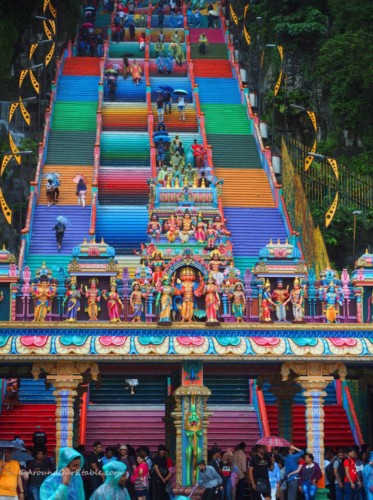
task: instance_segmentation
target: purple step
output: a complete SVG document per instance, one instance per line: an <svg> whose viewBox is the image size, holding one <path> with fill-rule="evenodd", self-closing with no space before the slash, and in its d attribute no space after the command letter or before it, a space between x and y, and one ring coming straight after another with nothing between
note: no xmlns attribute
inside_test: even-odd
<svg viewBox="0 0 373 500"><path fill-rule="evenodd" d="M84 238L88 238L88 233L90 225L91 207L84 208L76 206L53 206L49 207L42 205L38 205L35 209L33 220L33 224L29 254L56 254L57 248L55 234L53 228L56 223L56 218L61 215L66 217L70 222L70 226L66 229L61 251L61 255L70 255L73 248L83 242Z"/></svg>
<svg viewBox="0 0 373 500"><path fill-rule="evenodd" d="M271 238L275 243L279 238L282 243L288 237L285 225L281 214L279 210L275 208L224 208L224 214L228 221L227 227L232 233L233 252L235 256L257 256L260 250L268 244Z"/></svg>

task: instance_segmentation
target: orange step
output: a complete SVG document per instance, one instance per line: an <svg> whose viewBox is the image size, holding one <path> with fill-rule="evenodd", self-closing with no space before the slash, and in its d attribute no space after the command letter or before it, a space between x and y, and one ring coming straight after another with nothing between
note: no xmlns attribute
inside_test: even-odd
<svg viewBox="0 0 373 500"><path fill-rule="evenodd" d="M223 206L228 207L241 207L264 208L273 208L275 205L270 186L267 176L264 170L260 169L233 169L215 168L214 170L216 177L224 179L224 183L222 191L222 198Z"/></svg>
<svg viewBox="0 0 373 500"><path fill-rule="evenodd" d="M49 173L61 173L60 182L61 182L59 199L56 205L77 205L76 186L72 179L77 175L80 174L84 176L87 187L86 200L87 206L91 205L91 190L93 171L93 166L71 166L49 165L45 165L43 169L43 176ZM43 178L41 191L38 202L39 205L47 205L47 200L45 186L47 179Z"/></svg>
<svg viewBox="0 0 373 500"><path fill-rule="evenodd" d="M179 113L177 107L177 103L172 103L172 114L164 114L164 122L166 125L168 132L187 132L198 133L198 125L196 111L191 103L187 103L185 112L185 116L186 120L184 121L179 120ZM158 122L157 106L153 104L154 121L155 123L154 128L156 129Z"/></svg>

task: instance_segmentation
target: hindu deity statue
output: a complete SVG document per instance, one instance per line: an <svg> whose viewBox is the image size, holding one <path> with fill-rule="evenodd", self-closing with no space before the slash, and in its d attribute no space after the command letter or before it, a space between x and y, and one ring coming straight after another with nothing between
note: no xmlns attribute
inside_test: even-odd
<svg viewBox="0 0 373 500"><path fill-rule="evenodd" d="M220 305L219 288L213 275L210 273L204 286L202 292L205 296L206 323L211 324L218 325L219 323L218 318L217 320Z"/></svg>
<svg viewBox="0 0 373 500"><path fill-rule="evenodd" d="M272 323L271 314L271 310L275 308L276 306L274 302L272 301L271 286L269 281L267 280L264 285L263 289L261 305L261 312L260 321Z"/></svg>
<svg viewBox="0 0 373 500"><path fill-rule="evenodd" d="M243 315L246 302L245 296L243 291L243 287L241 282L236 282L234 288L233 293L228 294L228 298L232 300L232 313L236 318L237 322L243 322Z"/></svg>
<svg viewBox="0 0 373 500"><path fill-rule="evenodd" d="M197 242L200 243L204 243L206 239L206 232L205 234L206 225L203 221L202 217L202 213L199 213L195 230L194 236Z"/></svg>
<svg viewBox="0 0 373 500"><path fill-rule="evenodd" d="M167 275L163 280L162 285L158 289L158 295L156 299L156 306L158 307L160 303L160 308L158 324L164 325L171 324L172 320L171 318L172 304L172 298L175 293L175 288L171 284L170 280Z"/></svg>
<svg viewBox="0 0 373 500"><path fill-rule="evenodd" d="M34 322L44 322L49 311L50 313L53 298L55 297L57 289L55 284L50 284L47 277L41 275L40 283L32 285L31 294L35 302L34 315Z"/></svg>
<svg viewBox="0 0 373 500"><path fill-rule="evenodd" d="M143 309L143 297L144 299L148 296L147 293L142 292L139 283L135 281L132 285L133 290L130 296L130 304L133 310L133 317L132 322L140 322L142 317Z"/></svg>
<svg viewBox="0 0 373 500"><path fill-rule="evenodd" d="M294 318L293 323L297 322L302 323L304 320L304 291L302 287L298 278L296 278L293 283L293 288L290 293L289 299L286 301L285 305L290 301L292 305L293 314Z"/></svg>
<svg viewBox="0 0 373 500"><path fill-rule="evenodd" d="M237 282L240 282L240 277L241 271L237 268L235 268L233 258L229 263L229 267L226 268L223 273L224 277L226 281L229 285L234 284Z"/></svg>
<svg viewBox="0 0 373 500"><path fill-rule="evenodd" d="M195 271L190 266L186 266L181 269L179 283L175 290L175 295L178 295L182 297L182 302L180 308L181 322L189 322L193 319L195 307L195 297L200 297L203 293L204 285L202 275L199 276L199 283L196 282L196 278Z"/></svg>
<svg viewBox="0 0 373 500"><path fill-rule="evenodd" d="M272 299L275 305L277 319L280 323L286 321L286 305L289 300L290 296L288 288L284 289L283 282L282 280L277 280L277 288L273 291L272 295Z"/></svg>
<svg viewBox="0 0 373 500"><path fill-rule="evenodd" d="M214 227L212 222L209 222L207 226L206 233L207 244L207 248L211 249L211 250L215 248L215 242L218 236L218 232Z"/></svg>
<svg viewBox="0 0 373 500"><path fill-rule="evenodd" d="M325 316L327 323L336 323L339 312L339 306L342 306L343 302L343 293L336 290L335 286L333 281L326 287L320 288L319 293L319 298L323 303L323 312Z"/></svg>
<svg viewBox="0 0 373 500"><path fill-rule="evenodd" d="M209 263L209 268L211 272L213 277L216 281L217 285L220 286L224 280L224 276L220 269L222 266L226 266L226 261L221 259L221 255L219 251L216 249L210 253L211 259Z"/></svg>
<svg viewBox="0 0 373 500"><path fill-rule="evenodd" d="M194 234L194 224L190 214L189 210L186 210L182 219L181 224L181 229L179 232L179 237L182 243L186 243L189 241L189 237Z"/></svg>
<svg viewBox="0 0 373 500"><path fill-rule="evenodd" d="M64 308L66 301L67 303L67 317L66 321L71 322L77 322L77 315L80 310L80 306L81 294L82 290L76 290L76 284L72 283L66 293L62 304Z"/></svg>
<svg viewBox="0 0 373 500"><path fill-rule="evenodd" d="M214 229L218 232L219 236L223 237L228 236L231 234L226 228L225 223L225 221L222 221L221 217L218 215L216 215L214 219L213 225Z"/></svg>
<svg viewBox="0 0 373 500"><path fill-rule="evenodd" d="M199 443L203 433L201 416L200 415L196 408L195 395L191 396L190 411L186 413L185 420L185 425L184 425L188 442L185 453L186 455L186 484L190 487L194 481L194 472L196 468L197 461L203 458L203 451Z"/></svg>
<svg viewBox="0 0 373 500"><path fill-rule="evenodd" d="M152 271L148 264L148 262L146 258L141 258L140 261L140 266L137 267L135 271L135 277L136 279L147 280L151 280L152 278Z"/></svg>
<svg viewBox="0 0 373 500"><path fill-rule="evenodd" d="M98 280L94 278L89 280L89 288L85 285L85 296L87 299L87 305L84 311L88 313L89 319L90 321L98 320L98 314L101 309L100 306L101 292L98 288Z"/></svg>
<svg viewBox="0 0 373 500"><path fill-rule="evenodd" d="M158 219L157 215L153 214L148 224L147 228L147 232L150 236L151 237L155 237L157 242L159 242L161 233L161 226Z"/></svg>
<svg viewBox="0 0 373 500"><path fill-rule="evenodd" d="M155 286L157 286L163 275L164 267L163 255L161 251L159 250L155 250L152 255L152 260L151 264L153 271L152 279Z"/></svg>
<svg viewBox="0 0 373 500"><path fill-rule="evenodd" d="M111 284L110 293L105 290L102 291L102 296L107 303L108 312L110 320L110 322L120 322L120 311L124 309L123 304L121 300L115 284Z"/></svg>
<svg viewBox="0 0 373 500"><path fill-rule="evenodd" d="M175 240L179 232L179 228L177 219L175 218L174 214L171 214L170 218L166 221L165 226L166 232L166 236L169 242L169 243L173 243Z"/></svg>

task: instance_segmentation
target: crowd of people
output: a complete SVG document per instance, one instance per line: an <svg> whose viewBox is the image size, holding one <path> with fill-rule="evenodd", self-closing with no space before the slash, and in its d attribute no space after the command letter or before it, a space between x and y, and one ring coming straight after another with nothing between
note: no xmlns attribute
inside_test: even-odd
<svg viewBox="0 0 373 500"><path fill-rule="evenodd" d="M160 139L157 143L157 164L159 169L157 177L157 183L164 187L208 187L213 180L211 168L205 164L207 153L203 145L198 143L196 138L191 145L184 149L183 143L177 134L170 142ZM168 153L169 160L166 164L166 153ZM165 138L167 136L159 136Z"/></svg>
<svg viewBox="0 0 373 500"><path fill-rule="evenodd" d="M46 433L38 426L33 436L33 447L25 450L29 453L30 459L24 456L12 458L13 448L3 449L3 458L0 462L0 499L41 500L53 499L90 500L108 499L141 500L176 500L173 492L176 485L176 470L175 463L164 445L159 445L157 451L151 452L148 446L140 446L136 450L129 444L106 447L103 452L101 441L95 441L89 453L82 444L76 449L60 448L57 465L53 457L48 457ZM245 443L241 442L232 449L222 451L216 443L208 452L208 460L201 459L197 461L198 472L193 492L198 487L202 500L291 500L314 500L318 489L318 483L323 474L313 455L293 446L289 448L274 448L268 452L264 445L255 445L248 454ZM355 448L335 451L326 449L324 465L325 482L329 500L373 500L373 453L369 446L359 453ZM17 450L23 449L24 441L16 435L12 442Z"/></svg>

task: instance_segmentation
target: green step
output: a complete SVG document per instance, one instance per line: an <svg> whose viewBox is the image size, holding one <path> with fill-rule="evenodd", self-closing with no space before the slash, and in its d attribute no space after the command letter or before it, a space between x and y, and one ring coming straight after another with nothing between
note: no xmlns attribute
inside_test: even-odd
<svg viewBox="0 0 373 500"><path fill-rule="evenodd" d="M128 57L135 58L144 58L144 51L140 51L138 42L121 42L117 43L110 43L109 50L109 58L122 58L126 54L128 54ZM141 29L141 31L145 31L145 29Z"/></svg>
<svg viewBox="0 0 373 500"><path fill-rule="evenodd" d="M76 102L72 101L66 102L57 101L54 105L54 109L52 127L53 130L89 131L95 131L96 129L97 102Z"/></svg>
<svg viewBox="0 0 373 500"><path fill-rule="evenodd" d="M215 168L225 168L258 169L262 169L262 167L254 136L248 135L237 135L207 134L207 141L212 147L213 164Z"/></svg>
<svg viewBox="0 0 373 500"><path fill-rule="evenodd" d="M252 134L252 122L248 119L246 111L243 105L239 104L231 104L227 105L217 104L202 104L201 109L205 114L205 128L207 134L238 134L242 135L245 134L249 135Z"/></svg>
<svg viewBox="0 0 373 500"><path fill-rule="evenodd" d="M199 53L199 43L191 43L191 59L210 59L208 60L217 59L223 60L224 59L228 59L228 50L226 44L222 44L216 43L208 44L206 48L206 54L204 55ZM208 31L207 34L208 36Z"/></svg>
<svg viewBox="0 0 373 500"><path fill-rule="evenodd" d="M55 130L52 129L49 136L47 154L46 164L59 165L79 165L92 166L94 163L94 148L96 133L87 131L87 132Z"/></svg>
<svg viewBox="0 0 373 500"><path fill-rule="evenodd" d="M111 24L111 15L109 14L101 14L96 16L94 24L95 28L108 28Z"/></svg>
<svg viewBox="0 0 373 500"><path fill-rule="evenodd" d="M241 275L240 277L243 282L244 278L245 270L249 269L251 272L258 260L258 258L257 257L253 257L237 256L238 257L234 257L234 265L241 271ZM234 248L233 250L233 256L234 254Z"/></svg>
<svg viewBox="0 0 373 500"><path fill-rule="evenodd" d="M46 267L52 271L52 278L58 278L58 272L59 268L63 267L67 273L67 268L68 264L72 259L71 255L62 255L58 254L54 255L46 255L32 254L34 255L29 255L26 259L25 265L30 268L31 274L32 279L34 279L37 269L38 271L42 266L43 262L45 262Z"/></svg>

